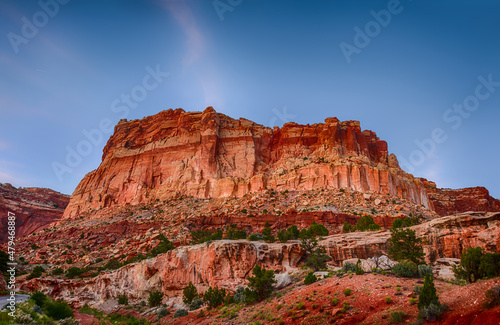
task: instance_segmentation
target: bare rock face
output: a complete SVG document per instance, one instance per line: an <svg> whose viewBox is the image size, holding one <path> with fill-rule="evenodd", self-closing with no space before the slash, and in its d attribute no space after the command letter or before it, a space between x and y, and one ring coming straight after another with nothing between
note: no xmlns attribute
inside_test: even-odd
<svg viewBox="0 0 500 325"><path fill-rule="evenodd" d="M442 216L471 211L486 211L493 212L500 211L500 200L494 198L489 195L489 191L483 187L477 187L458 189L442 189L436 188L432 182L423 182L430 185L426 187L429 194L429 198L435 211Z"/></svg>
<svg viewBox="0 0 500 325"><path fill-rule="evenodd" d="M101 303L105 300L125 294L132 300L147 300L149 293L154 290L160 290L170 297L178 297L182 295L182 291L191 281L197 287L198 291L203 292L210 286L220 286L235 291L239 285L246 286L246 279L251 273L254 266L258 264L268 269L272 269L278 272L289 270L296 267L303 254L299 243L273 244L258 242L250 242L245 240L231 241L224 240L211 243L177 248L177 249L139 263L127 265L115 271L104 272L95 278L88 280L80 281L49 279L33 279L22 284L21 288L28 291L47 289L49 294L55 297L60 297L76 306L80 306L87 302L93 305Z"/></svg>
<svg viewBox="0 0 500 325"><path fill-rule="evenodd" d="M386 142L379 139L374 132L368 130L362 131L358 121L341 122L335 118L327 118L324 123L309 125L286 123L283 127L271 129L242 118L237 120L216 112L210 107L203 112L186 112L182 109L168 110L140 120L120 121L104 149L102 161L98 169L87 174L77 187L64 214L64 218L73 218L80 213L118 205L147 203L165 199L175 194L188 195L201 198L240 197L252 191L258 191L268 187L281 191L288 190L307 190L319 188L347 188L364 192L368 191L395 195L430 208L426 190L421 181L401 170L394 155L389 157Z"/></svg>
<svg viewBox="0 0 500 325"><path fill-rule="evenodd" d="M417 237L423 238L427 243L424 247L425 258L427 262L433 263L439 258L460 258L462 250L471 247L481 247L490 252L500 252L500 212L477 213L471 212L438 218L416 226L411 227L416 233ZM319 243L326 247L327 252L333 259L333 264L340 265L344 260L355 259L366 259L388 253L390 236L390 231L379 231L377 232L358 232L329 236Z"/></svg>
<svg viewBox="0 0 500 325"><path fill-rule="evenodd" d="M4 184L0 183L0 213L1 217L0 221L2 230L0 233L0 243L7 242L7 216L9 211L16 215L16 237L21 237L37 231L43 228L49 224L60 219L69 201L69 196L57 192L49 189L39 188L16 188L9 184Z"/></svg>

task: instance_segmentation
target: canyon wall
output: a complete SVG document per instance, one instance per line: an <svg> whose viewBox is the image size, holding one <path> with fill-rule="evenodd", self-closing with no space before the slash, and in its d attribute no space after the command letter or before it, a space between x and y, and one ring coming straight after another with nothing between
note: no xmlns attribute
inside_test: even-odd
<svg viewBox="0 0 500 325"><path fill-rule="evenodd" d="M141 120L120 121L103 151L102 162L97 169L87 174L77 187L64 214L64 218L72 218L89 211L127 203L134 204L153 202L158 199L163 200L175 194L188 195L201 198L240 197L248 193L269 187L279 191L290 190L308 190L318 188L347 188L363 192L377 192L402 197L431 208L427 193L422 181L401 170L395 156L388 154L387 143L379 139L374 132L367 130L362 131L358 121L341 122L335 118L327 118L324 123L309 125L286 123L283 127L268 128L245 119L234 119L219 113L210 107L202 112L186 112L181 109L164 111Z"/></svg>
<svg viewBox="0 0 500 325"><path fill-rule="evenodd" d="M0 183L0 223L2 231L0 233L0 243L5 243L7 240L7 216L9 211L16 215L16 237L21 237L37 231L44 228L49 224L60 219L69 201L69 196L57 192L49 189L39 188L16 188L9 184L4 184Z"/></svg>

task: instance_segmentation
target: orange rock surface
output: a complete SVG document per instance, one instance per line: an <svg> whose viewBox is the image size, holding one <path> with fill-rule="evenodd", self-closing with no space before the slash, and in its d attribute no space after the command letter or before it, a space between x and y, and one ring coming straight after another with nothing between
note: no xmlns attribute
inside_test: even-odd
<svg viewBox="0 0 500 325"><path fill-rule="evenodd" d="M14 213L16 217L16 237L21 237L37 231L51 223L58 220L62 217L63 212L69 201L69 196L57 192L49 189L39 188L16 188L9 184L0 184L0 213L1 217L0 221L2 232L0 232L0 243L5 243L7 240L7 218L8 212Z"/></svg>
<svg viewBox="0 0 500 325"><path fill-rule="evenodd" d="M117 205L153 202L157 199L163 199L177 193L202 198L237 197L269 187L278 190L308 190L318 188L347 188L363 192L367 191L390 194L430 207L427 193L422 181L401 170L394 155L388 155L387 143L379 139L374 132L367 130L362 131L358 121L341 122L335 118L327 118L324 123L309 125L287 123L282 127L268 128L245 119L234 119L219 113L210 107L202 112L186 112L182 109L168 110L140 120L120 121L103 151L102 162L97 169L87 174L77 187L64 214L64 218L73 218L80 213Z"/></svg>

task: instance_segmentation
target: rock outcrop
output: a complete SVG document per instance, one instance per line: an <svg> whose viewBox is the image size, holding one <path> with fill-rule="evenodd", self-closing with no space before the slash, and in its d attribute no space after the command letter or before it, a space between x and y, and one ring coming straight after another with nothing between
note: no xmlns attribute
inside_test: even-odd
<svg viewBox="0 0 500 325"><path fill-rule="evenodd" d="M435 183L424 180L424 184L426 184L427 191L434 210L441 216L450 215L470 211L478 211L495 212L500 211L500 200L494 198L489 195L489 191L483 187L477 187L458 189L444 189L436 188Z"/></svg>
<svg viewBox="0 0 500 325"><path fill-rule="evenodd" d="M49 189L41 188L16 188L9 184L4 184L0 183L0 213L1 217L0 221L2 230L0 233L0 243L7 242L7 220L8 212L13 212L16 216L16 237L21 237L37 231L43 228L49 224L60 219L69 201L69 196L57 192Z"/></svg>
<svg viewBox="0 0 500 325"><path fill-rule="evenodd" d="M389 155L386 142L379 139L374 132L367 130L362 131L358 121L340 121L336 118L327 118L324 123L309 125L287 123L280 128L268 128L243 118L237 120L216 112L210 107L202 112L186 112L182 109L168 110L140 120L120 121L104 149L101 163L98 169L87 174L73 193L70 203L64 214L64 218L72 218L90 210L119 205L145 203L163 200L175 194L188 195L201 198L240 197L250 192L262 190L266 187L281 191L288 190L308 190L318 188L347 188L363 192L368 191L393 195L430 207L426 190L421 181L401 170L394 155Z"/></svg>
<svg viewBox="0 0 500 325"><path fill-rule="evenodd" d="M417 236L425 240L424 250L426 262L434 263L438 258L460 258L462 250L471 247L482 247L487 251L500 253L500 212L470 212L456 215L441 217L410 228L414 229ZM342 261L354 258L366 259L388 253L390 236L390 231L379 231L377 232L356 232L329 236L319 243L326 247L327 252L333 259L334 264L339 265Z"/></svg>
<svg viewBox="0 0 500 325"><path fill-rule="evenodd" d="M296 267L303 254L299 243L273 244L258 242L250 242L245 240L231 241L224 240L187 247L181 247L151 259L145 260L139 263L127 265L115 271L105 272L93 279L80 281L52 279L33 279L21 285L21 290L45 290L52 296L62 298L76 306L81 306L85 301L93 305L98 304L109 298L115 298L125 293L132 301L147 300L149 293L154 290L160 290L165 293L167 297L179 297L190 281L203 293L209 286L220 286L235 291L239 285L246 285L246 278L251 274L252 270L257 263L265 267L280 272Z"/></svg>

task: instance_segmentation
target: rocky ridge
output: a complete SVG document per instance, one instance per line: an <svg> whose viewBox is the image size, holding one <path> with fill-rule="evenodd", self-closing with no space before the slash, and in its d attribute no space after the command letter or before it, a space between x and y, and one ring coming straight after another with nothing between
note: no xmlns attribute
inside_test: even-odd
<svg viewBox="0 0 500 325"><path fill-rule="evenodd" d="M9 184L4 184L0 183L0 215L3 217L0 219L1 229L5 230L0 233L0 243L5 243L7 240L7 216L9 211L16 215L16 235L18 238L39 231L51 223L60 219L69 201L69 196L57 192L49 189L41 188L16 188Z"/></svg>
<svg viewBox="0 0 500 325"><path fill-rule="evenodd" d="M429 208L431 205L422 181L401 170L394 155L389 155L386 142L379 139L374 132L367 130L362 131L358 121L342 122L335 118L327 118L324 123L305 125L290 122L280 128L276 127L272 129L242 118L237 120L216 112L210 107L202 112L186 112L182 109L168 110L140 120L120 121L103 151L102 162L99 168L87 174L77 187L63 218L73 218L89 211L127 204L151 203L178 194L202 198L241 197L246 194L268 188L280 191L346 188L361 192L370 192L386 194L406 199Z"/></svg>

